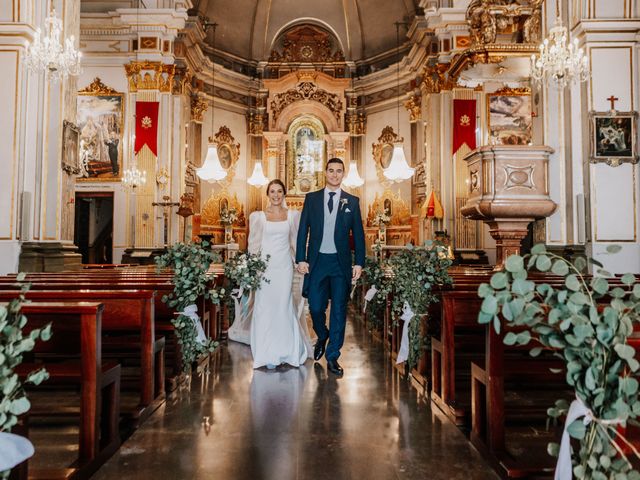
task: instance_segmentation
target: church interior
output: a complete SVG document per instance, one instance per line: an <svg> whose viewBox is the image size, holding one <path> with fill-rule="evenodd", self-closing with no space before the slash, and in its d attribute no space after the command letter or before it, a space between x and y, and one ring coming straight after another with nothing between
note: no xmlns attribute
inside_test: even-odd
<svg viewBox="0 0 640 480"><path fill-rule="evenodd" d="M640 176L637 123L640 106L640 1L627 0L1 0L0 9L0 103L0 154L7 176L0 176L0 349L0 452L0 479L352 479L476 479L521 478L640 479L639 385L640 301ZM334 157L345 163L342 189L360 198L367 257L362 278L352 286L341 379L325 369L323 361L269 371L251 368L251 349L228 338L228 330L243 310L250 285L239 273L248 247L250 214L267 209L266 183L279 178L285 187L287 209L301 210L307 194L325 188L325 164Z"/></svg>

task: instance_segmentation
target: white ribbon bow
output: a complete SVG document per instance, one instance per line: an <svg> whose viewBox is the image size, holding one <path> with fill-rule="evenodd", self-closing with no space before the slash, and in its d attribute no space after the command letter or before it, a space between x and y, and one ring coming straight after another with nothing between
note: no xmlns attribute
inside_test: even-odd
<svg viewBox="0 0 640 480"><path fill-rule="evenodd" d="M0 472L9 470L29 458L34 454L34 448L31 442L26 438L13 434L4 432L0 432Z"/></svg>
<svg viewBox="0 0 640 480"><path fill-rule="evenodd" d="M240 302L244 293L244 289L241 285L240 287L232 290L231 292L231 296L233 299L234 303L235 317L236 321L242 317L242 306Z"/></svg>
<svg viewBox="0 0 640 480"><path fill-rule="evenodd" d="M207 342L207 338L202 326L200 319L197 313L197 307L194 303L185 307L184 311L178 313L191 319L196 330L196 342L197 342L203 345Z"/></svg>
<svg viewBox="0 0 640 480"><path fill-rule="evenodd" d="M583 422L585 426L594 421L603 425L617 425L625 423L620 419L602 420L595 418L592 411L588 408L580 398L576 397L572 402L568 411L561 442L556 469L555 471L554 480L572 480L572 469L571 452L570 435L567 429L573 422L583 416Z"/></svg>
<svg viewBox="0 0 640 480"><path fill-rule="evenodd" d="M409 347L409 341L408 334L409 324L415 315L409 304L405 300L403 307L403 312L400 318L404 321L402 332L401 342L396 361L396 365L404 362L408 359Z"/></svg>
<svg viewBox="0 0 640 480"><path fill-rule="evenodd" d="M367 303L373 299L378 290L377 289L375 285L372 285L367 291L364 297L364 300L363 313L366 311Z"/></svg>

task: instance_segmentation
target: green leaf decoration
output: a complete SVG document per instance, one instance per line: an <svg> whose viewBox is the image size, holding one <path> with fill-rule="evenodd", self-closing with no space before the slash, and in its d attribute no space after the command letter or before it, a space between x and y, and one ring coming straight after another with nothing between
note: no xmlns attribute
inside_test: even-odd
<svg viewBox="0 0 640 480"><path fill-rule="evenodd" d="M581 272L585 270L587 266L587 261L582 257L578 257L573 261L574 266L577 271Z"/></svg>
<svg viewBox="0 0 640 480"><path fill-rule="evenodd" d="M580 282L575 274L570 274L572 275L567 276L565 280L565 285L569 290L576 291L580 290L581 286Z"/></svg>
<svg viewBox="0 0 640 480"><path fill-rule="evenodd" d="M552 264L550 258L545 255L539 255L536 261L536 267L539 271L544 272L548 271L551 268Z"/></svg>
<svg viewBox="0 0 640 480"><path fill-rule="evenodd" d="M597 293L601 295L603 295L607 293L609 289L609 285L608 281L604 278L600 277L594 277L592 280L591 284L591 288Z"/></svg>
<svg viewBox="0 0 640 480"><path fill-rule="evenodd" d="M512 255L507 258L505 263L505 267L508 272L515 272L520 271L524 269L524 265L523 258L518 255Z"/></svg>
<svg viewBox="0 0 640 480"><path fill-rule="evenodd" d="M624 274L621 278L621 282L626 285L632 285L636 282L636 278L633 274L627 273L628 274Z"/></svg>
<svg viewBox="0 0 640 480"><path fill-rule="evenodd" d="M556 275L562 276L566 276L569 272L569 267L565 261L563 260L556 260L553 264L552 268L552 272Z"/></svg>
<svg viewBox="0 0 640 480"><path fill-rule="evenodd" d="M534 245L531 249L531 254L534 255L538 255L543 254L547 252L545 244L542 243Z"/></svg>
<svg viewBox="0 0 640 480"><path fill-rule="evenodd" d="M502 289L506 287L508 282L508 276L506 273L502 272L496 272L492 277L490 282L491 286L495 289ZM485 285L484 283L480 286Z"/></svg>
<svg viewBox="0 0 640 480"><path fill-rule="evenodd" d="M635 349L629 345L625 344L615 344L614 349L620 358L625 359L623 360L628 360L633 358L635 354Z"/></svg>
<svg viewBox="0 0 640 480"><path fill-rule="evenodd" d="M479 286L478 290L478 294L480 298L484 298L486 297L494 294L494 291L489 284L483 283Z"/></svg>
<svg viewBox="0 0 640 480"><path fill-rule="evenodd" d="M497 313L498 309L498 303L496 298L492 296L485 298L481 306L481 311L485 313L490 315L494 315Z"/></svg>
<svg viewBox="0 0 640 480"><path fill-rule="evenodd" d="M567 427L567 431L571 437L580 440L584 438L586 433L586 426L581 418L574 421Z"/></svg>
<svg viewBox="0 0 640 480"><path fill-rule="evenodd" d="M606 248L607 253L611 254L615 254L621 251L622 249L623 248L619 245L611 244L613 245L608 245Z"/></svg>

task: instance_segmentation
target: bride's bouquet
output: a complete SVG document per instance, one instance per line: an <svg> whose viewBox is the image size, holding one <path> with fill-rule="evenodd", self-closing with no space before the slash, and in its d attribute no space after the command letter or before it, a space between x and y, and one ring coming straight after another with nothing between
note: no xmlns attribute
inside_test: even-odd
<svg viewBox="0 0 640 480"><path fill-rule="evenodd" d="M265 258L258 254L252 254L245 252L230 258L225 264L224 270L225 276L235 287L244 292L260 289L260 285L267 267L269 256ZM263 280L269 282L268 278Z"/></svg>

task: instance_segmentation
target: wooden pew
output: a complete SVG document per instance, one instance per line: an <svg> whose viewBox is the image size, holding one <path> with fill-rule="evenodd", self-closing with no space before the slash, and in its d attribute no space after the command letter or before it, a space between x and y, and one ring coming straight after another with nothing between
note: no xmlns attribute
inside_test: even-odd
<svg viewBox="0 0 640 480"><path fill-rule="evenodd" d="M118 424L119 417L120 365L114 362L102 362L101 333L103 305L95 302L43 302L23 305L21 309L29 321L24 329L25 335L35 328L41 328L51 322L53 335L48 342L37 342L31 355L35 361L22 363L15 371L23 378L31 371L44 366L51 376L45 385L79 385L81 391L80 400L79 459L72 467L89 474L93 471L116 451L120 443ZM34 399L30 416L44 415L49 416L55 413L56 407L48 403L41 406ZM75 350L80 358L72 359ZM40 387L33 387L35 392Z"/></svg>
<svg viewBox="0 0 640 480"><path fill-rule="evenodd" d="M104 307L102 314L103 349L116 357L123 357L119 353L135 350L140 362L140 378L136 389L139 393L139 405L134 413L134 417L142 419L149 415L153 409L147 408L156 400L160 403L164 398L164 351L165 341L164 337L156 337L155 331L154 310L155 291L123 290L85 290L81 292L65 290L31 290L24 295L29 302L76 301L89 301L102 303ZM15 298L15 291L5 290L0 292L0 301Z"/></svg>

